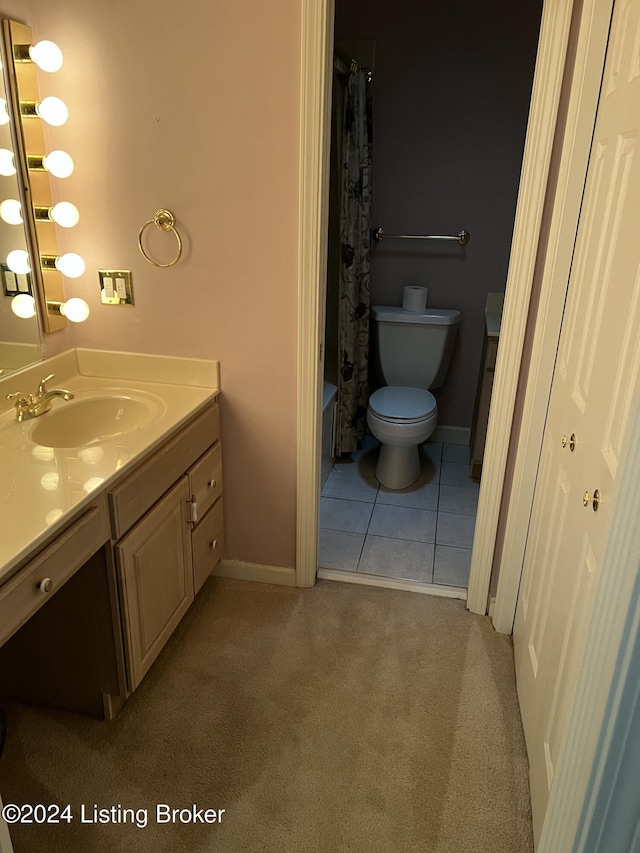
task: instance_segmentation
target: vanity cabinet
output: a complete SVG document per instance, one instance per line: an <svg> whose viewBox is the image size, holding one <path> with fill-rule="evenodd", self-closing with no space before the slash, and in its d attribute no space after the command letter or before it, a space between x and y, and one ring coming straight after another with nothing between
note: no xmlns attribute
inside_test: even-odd
<svg viewBox="0 0 640 853"><path fill-rule="evenodd" d="M218 405L216 401L109 493L114 549L121 595L123 628L129 689L133 691L137 687L193 601L194 597L223 554L222 467Z"/></svg>
<svg viewBox="0 0 640 853"><path fill-rule="evenodd" d="M498 337L493 335L485 335L475 406L471 439L471 463L470 478L480 481L482 470L493 384L498 345Z"/></svg>

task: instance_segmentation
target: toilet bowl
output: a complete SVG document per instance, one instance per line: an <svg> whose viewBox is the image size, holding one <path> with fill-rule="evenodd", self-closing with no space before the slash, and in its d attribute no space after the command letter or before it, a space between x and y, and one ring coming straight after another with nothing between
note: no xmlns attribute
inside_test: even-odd
<svg viewBox="0 0 640 853"><path fill-rule="evenodd" d="M385 487L396 490L406 488L414 483L420 475L420 462L418 446L432 434L437 424L437 405L434 396L426 389L400 386L386 386L374 392L369 399L367 421L372 434L382 443L375 471L377 480Z"/></svg>

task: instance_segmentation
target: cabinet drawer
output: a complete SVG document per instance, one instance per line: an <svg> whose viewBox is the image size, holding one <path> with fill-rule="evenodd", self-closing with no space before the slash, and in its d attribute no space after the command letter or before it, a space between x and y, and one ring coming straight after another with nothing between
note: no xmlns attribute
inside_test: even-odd
<svg viewBox="0 0 640 853"><path fill-rule="evenodd" d="M219 441L189 470L189 483L192 496L196 499L198 518L202 518L222 492L222 469L221 446Z"/></svg>
<svg viewBox="0 0 640 853"><path fill-rule="evenodd" d="M223 556L224 537L223 522L223 502L221 497L198 524L192 533L194 585L195 594L198 592L218 562Z"/></svg>
<svg viewBox="0 0 640 853"><path fill-rule="evenodd" d="M112 519L112 537L119 540L144 514L193 464L219 437L219 405L215 403L193 421L185 426L178 435L164 445L146 462L139 467L120 485L109 494Z"/></svg>
<svg viewBox="0 0 640 853"><path fill-rule="evenodd" d="M27 564L8 582L0 588L0 645L10 638L41 606L45 604L66 581L110 538L106 508L101 498L49 545ZM51 582L50 592L39 589L38 584L48 578Z"/></svg>

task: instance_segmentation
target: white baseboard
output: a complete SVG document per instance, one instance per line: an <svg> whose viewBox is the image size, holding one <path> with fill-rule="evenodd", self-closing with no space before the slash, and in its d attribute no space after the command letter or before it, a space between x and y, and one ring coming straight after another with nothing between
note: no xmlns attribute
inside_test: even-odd
<svg viewBox="0 0 640 853"><path fill-rule="evenodd" d="M248 563L238 560L221 560L212 572L212 576L231 578L256 582L268 583L289 586L296 586L295 568Z"/></svg>
<svg viewBox="0 0 640 853"><path fill-rule="evenodd" d="M436 427L429 440L435 442L439 442L469 446L471 433L470 428L441 425Z"/></svg>
<svg viewBox="0 0 640 853"><path fill-rule="evenodd" d="M352 572L320 568L317 573L317 579L329 580L360 585L374 586L442 597L466 600L467 592L466 588L424 583L360 574Z"/></svg>

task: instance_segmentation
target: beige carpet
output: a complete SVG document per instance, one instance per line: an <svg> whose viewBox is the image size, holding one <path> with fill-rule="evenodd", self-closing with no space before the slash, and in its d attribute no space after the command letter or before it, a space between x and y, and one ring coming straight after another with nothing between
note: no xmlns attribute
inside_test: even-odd
<svg viewBox="0 0 640 853"><path fill-rule="evenodd" d="M462 602L396 591L322 582L309 591L211 578L144 682L115 721L107 725L69 714L8 705L8 742L0 767L0 792L5 802L71 804L74 820L68 825L12 827L16 853L78 853L212 851L400 853L524 853L532 850L526 757L515 691L511 640L494 632L488 620L468 614ZM155 803L225 809L220 825L156 824ZM80 824L80 803L87 811L119 805L148 811L148 824Z"/></svg>

